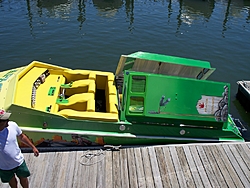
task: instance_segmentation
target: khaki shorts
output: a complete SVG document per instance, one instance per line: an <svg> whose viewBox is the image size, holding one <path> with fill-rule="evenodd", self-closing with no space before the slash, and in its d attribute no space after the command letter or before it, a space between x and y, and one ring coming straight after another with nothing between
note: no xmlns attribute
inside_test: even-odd
<svg viewBox="0 0 250 188"><path fill-rule="evenodd" d="M0 174L1 180L3 183L7 183L12 179L15 174L19 177L29 177L30 175L30 171L29 171L25 162L25 160L21 165L13 169L9 170L1 170L0 168Z"/></svg>

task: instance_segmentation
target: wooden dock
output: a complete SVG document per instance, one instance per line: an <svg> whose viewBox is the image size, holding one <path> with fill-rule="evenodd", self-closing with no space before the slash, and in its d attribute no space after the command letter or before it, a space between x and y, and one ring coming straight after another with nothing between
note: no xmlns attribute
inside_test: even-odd
<svg viewBox="0 0 250 188"><path fill-rule="evenodd" d="M31 188L92 188L96 187L100 188L104 187L109 188L114 187L121 188L154 187L158 188L165 187L178 187L182 188L189 187L223 187L229 187L246 188L250 187L250 142L244 143L228 143L206 144L171 145L122 148L116 151L102 149L78 151L52 152L42 152L38 158L34 157L32 153L24 153L27 164L32 174L29 179ZM0 188L9 187L8 184L4 184L0 183Z"/></svg>

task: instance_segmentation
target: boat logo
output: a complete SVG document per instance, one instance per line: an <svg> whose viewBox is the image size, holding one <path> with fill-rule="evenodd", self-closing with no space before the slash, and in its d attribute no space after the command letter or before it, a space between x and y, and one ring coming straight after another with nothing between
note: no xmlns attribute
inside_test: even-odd
<svg viewBox="0 0 250 188"><path fill-rule="evenodd" d="M216 121L225 121L227 120L228 110L228 86L224 86L224 92L223 92L221 97L215 96L210 96L202 95L200 100L198 100L196 107L197 110L199 114L206 115L212 115L215 117Z"/></svg>
<svg viewBox="0 0 250 188"><path fill-rule="evenodd" d="M169 98L165 100L165 96L163 94L162 97L161 97L158 109L158 113L157 111L149 111L150 114L161 114L161 112L165 109L167 104L170 102L171 98Z"/></svg>

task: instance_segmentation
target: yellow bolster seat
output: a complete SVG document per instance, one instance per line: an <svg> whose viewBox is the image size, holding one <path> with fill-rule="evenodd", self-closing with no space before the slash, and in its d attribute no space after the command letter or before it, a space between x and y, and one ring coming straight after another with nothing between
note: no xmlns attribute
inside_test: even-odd
<svg viewBox="0 0 250 188"><path fill-rule="evenodd" d="M87 79L85 80L80 80L74 81L70 87L66 88L63 85L60 87L65 88L65 95L71 96L71 95L79 93L95 93L96 91L96 85L94 80Z"/></svg>
<svg viewBox="0 0 250 188"><path fill-rule="evenodd" d="M114 74L111 72L107 72L97 71L93 71L93 72L96 76L96 77L100 76L104 77L104 75L107 79L107 81L114 81Z"/></svg>
<svg viewBox="0 0 250 188"><path fill-rule="evenodd" d="M63 109L72 109L80 111L90 111L94 112L95 110L95 101L94 97L95 97L94 93L84 93L80 94L75 94L71 96L67 99L68 101L68 103L59 103L59 111Z"/></svg>
<svg viewBox="0 0 250 188"><path fill-rule="evenodd" d="M108 101L106 102L106 106L107 112L111 113L118 114L118 102L117 95L109 95L108 97Z"/></svg>
<svg viewBox="0 0 250 188"><path fill-rule="evenodd" d="M113 81L108 81L106 85L106 92L110 95L117 95L117 91L115 85L114 86Z"/></svg>
<svg viewBox="0 0 250 188"><path fill-rule="evenodd" d="M113 83L113 81L108 81L106 84L105 92L106 100L106 108L107 112L111 113L118 114L118 103L117 92L116 88Z"/></svg>
<svg viewBox="0 0 250 188"><path fill-rule="evenodd" d="M66 78L67 82L75 81L78 80L89 79L94 80L96 79L96 75L95 71L85 70L65 70L63 73L63 74Z"/></svg>
<svg viewBox="0 0 250 188"><path fill-rule="evenodd" d="M113 82L114 80L114 74L110 73L106 76L108 77L107 80L108 82L111 81Z"/></svg>
<svg viewBox="0 0 250 188"><path fill-rule="evenodd" d="M83 112L70 109L65 109L60 111L57 113L67 118L72 119L79 119L84 120L97 121L114 122L118 122L118 114L105 113L97 112Z"/></svg>

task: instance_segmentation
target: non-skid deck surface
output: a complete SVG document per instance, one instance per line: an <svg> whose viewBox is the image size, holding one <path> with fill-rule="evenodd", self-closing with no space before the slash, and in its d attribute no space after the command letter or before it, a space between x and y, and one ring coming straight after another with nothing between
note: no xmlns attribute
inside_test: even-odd
<svg viewBox="0 0 250 188"><path fill-rule="evenodd" d="M125 148L117 151L99 150L101 149L93 150L41 153L39 157L34 157L33 154L25 153L26 162L32 174L29 179L31 188L69 188L71 187L76 188L113 187L124 188L129 187L133 188L142 187L154 187L158 188L165 187L178 187L182 188L189 187L235 187L239 188L244 187L250 187L250 142L245 143L196 144L184 145L171 145ZM4 184L0 183L0 187L8 187L8 184Z"/></svg>

